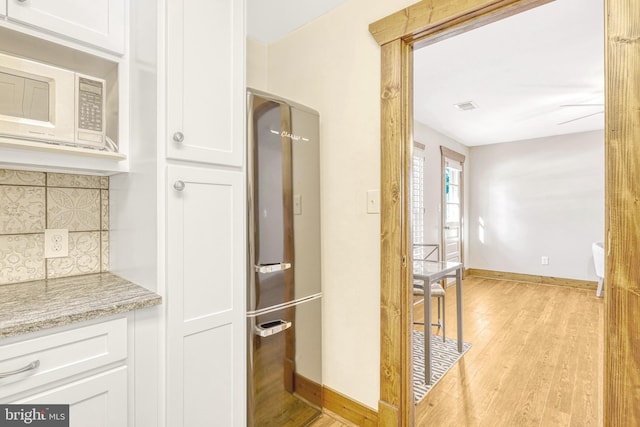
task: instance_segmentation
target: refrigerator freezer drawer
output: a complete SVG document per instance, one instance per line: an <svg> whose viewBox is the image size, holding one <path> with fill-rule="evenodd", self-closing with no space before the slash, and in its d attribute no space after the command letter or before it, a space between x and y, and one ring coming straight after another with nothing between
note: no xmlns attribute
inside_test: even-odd
<svg viewBox="0 0 640 427"><path fill-rule="evenodd" d="M248 418L250 426L271 427L303 427L320 415L322 403L321 320L321 297L286 306L279 310L248 317L249 344L248 351L249 360L248 385Z"/></svg>
<svg viewBox="0 0 640 427"><path fill-rule="evenodd" d="M256 326L254 330L255 334L261 337L265 337L279 333L291 327L293 323L280 319L279 320L266 322Z"/></svg>

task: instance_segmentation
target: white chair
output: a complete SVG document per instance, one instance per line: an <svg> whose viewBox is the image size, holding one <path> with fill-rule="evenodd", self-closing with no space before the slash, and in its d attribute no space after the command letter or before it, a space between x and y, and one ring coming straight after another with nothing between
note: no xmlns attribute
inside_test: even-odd
<svg viewBox="0 0 640 427"><path fill-rule="evenodd" d="M596 275L598 276L598 285L596 295L602 298L603 294L603 283L605 274L604 255L604 244L601 242L597 242L592 244L592 250Z"/></svg>
<svg viewBox="0 0 640 427"><path fill-rule="evenodd" d="M442 329L442 337L444 342L446 338L445 331L445 298L446 290L438 283L433 283L431 286L431 296L437 298L437 307L438 319L437 323L432 323L431 325ZM424 281L420 280L414 279L413 284L413 295L422 297L425 304L431 302L424 299ZM426 324L423 322L414 322L414 324L422 325ZM420 300L414 303L414 305L420 302ZM442 309L440 308L442 303ZM442 310L442 316L440 315Z"/></svg>

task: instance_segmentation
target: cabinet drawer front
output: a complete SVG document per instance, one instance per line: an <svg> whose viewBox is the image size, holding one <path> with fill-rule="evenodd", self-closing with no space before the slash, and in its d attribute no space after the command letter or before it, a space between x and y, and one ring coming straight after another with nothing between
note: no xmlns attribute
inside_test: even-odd
<svg viewBox="0 0 640 427"><path fill-rule="evenodd" d="M0 347L0 374L19 370L38 360L38 367L0 379L0 399L11 395L115 362L127 358L127 321L125 317L106 322L6 345Z"/></svg>
<svg viewBox="0 0 640 427"><path fill-rule="evenodd" d="M127 427L127 370L125 366L87 378L13 402L17 404L69 404L69 427Z"/></svg>

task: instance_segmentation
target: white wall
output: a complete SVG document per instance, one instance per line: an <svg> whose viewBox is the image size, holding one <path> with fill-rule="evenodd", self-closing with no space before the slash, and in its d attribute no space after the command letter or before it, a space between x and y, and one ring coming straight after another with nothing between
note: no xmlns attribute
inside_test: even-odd
<svg viewBox="0 0 640 427"><path fill-rule="evenodd" d="M591 243L604 239L604 131L594 131L585 133L476 147L471 147L470 190L471 203L470 216L470 259L467 267L491 270L585 280L596 280L591 253ZM480 218L484 224L484 242L479 239ZM549 265L541 265L541 256L549 256Z"/></svg>
<svg viewBox="0 0 640 427"><path fill-rule="evenodd" d="M464 206L465 212L463 220L464 224L468 224L469 200L469 169L471 162L468 147L436 131L420 122L415 121L414 126L414 140L425 145L425 215L424 219L425 229L425 243L441 243L441 154L440 147L444 146L465 156L464 170L465 174L464 181ZM466 264L469 259L469 248L468 241L469 231L468 227L464 227L463 235L464 247L464 259Z"/></svg>
<svg viewBox="0 0 640 427"><path fill-rule="evenodd" d="M309 106L320 111L322 212L322 270L324 298L323 377L325 385L377 410L379 396L379 257L380 215L366 214L366 190L380 188L380 113L379 106L380 76L380 49L368 30L369 24L411 4L414 0L350 0L344 4L268 47L267 91ZM261 78L248 70L249 84L259 84ZM249 68L260 70L250 58Z"/></svg>

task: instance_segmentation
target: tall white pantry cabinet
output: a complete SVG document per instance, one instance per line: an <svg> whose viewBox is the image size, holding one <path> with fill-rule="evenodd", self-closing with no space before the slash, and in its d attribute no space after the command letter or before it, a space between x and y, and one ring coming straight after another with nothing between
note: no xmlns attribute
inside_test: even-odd
<svg viewBox="0 0 640 427"><path fill-rule="evenodd" d="M136 427L246 426L245 349L245 258L246 248L245 153L245 0L135 0L131 16L131 138L130 173L112 177L111 188L116 222L121 233L113 238L113 270L132 280L157 283L157 292L163 296L163 307L144 319L136 319Z"/></svg>

